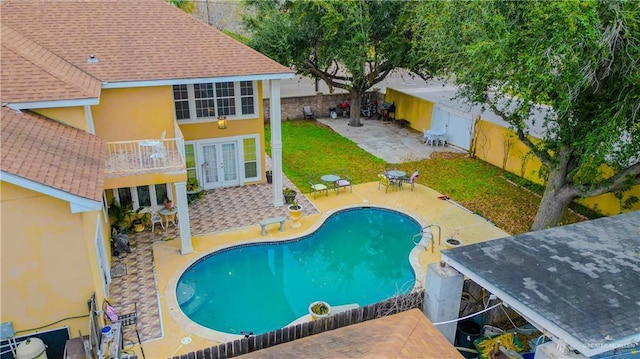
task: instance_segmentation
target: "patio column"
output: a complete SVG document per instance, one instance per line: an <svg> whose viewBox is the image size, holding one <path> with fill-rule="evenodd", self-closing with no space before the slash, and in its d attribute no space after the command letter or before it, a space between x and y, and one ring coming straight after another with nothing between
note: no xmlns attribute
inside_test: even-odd
<svg viewBox="0 0 640 359"><path fill-rule="evenodd" d="M448 266L443 267L438 263L433 263L428 265L425 289L425 295L423 311L430 321L434 323L452 320L458 318L463 287L464 276L452 267ZM456 322L436 326L438 330L448 339L451 344L454 344L457 326Z"/></svg>
<svg viewBox="0 0 640 359"><path fill-rule="evenodd" d="M181 245L181 253L182 255L193 253L192 241L191 237L189 216L188 209L188 201L186 191L186 182L175 182L175 192L177 207L178 222Z"/></svg>
<svg viewBox="0 0 640 359"><path fill-rule="evenodd" d="M270 121L272 160L272 178L273 200L274 206L279 207L283 205L283 197L282 193L283 185L282 162L282 147L281 124L280 82L280 80L270 80Z"/></svg>

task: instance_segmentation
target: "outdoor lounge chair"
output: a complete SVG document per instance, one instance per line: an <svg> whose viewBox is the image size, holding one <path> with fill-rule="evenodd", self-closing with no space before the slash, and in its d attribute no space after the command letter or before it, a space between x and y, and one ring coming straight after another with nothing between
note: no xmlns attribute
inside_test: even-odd
<svg viewBox="0 0 640 359"><path fill-rule="evenodd" d="M318 192L324 191L326 192L326 196L328 196L328 188L325 184L319 183L318 182L316 178L316 176L310 176L308 181L311 188L313 190L314 198L315 199Z"/></svg>
<svg viewBox="0 0 640 359"><path fill-rule="evenodd" d="M310 106L304 106L303 109L303 119L313 119L314 117L313 111L312 111Z"/></svg>

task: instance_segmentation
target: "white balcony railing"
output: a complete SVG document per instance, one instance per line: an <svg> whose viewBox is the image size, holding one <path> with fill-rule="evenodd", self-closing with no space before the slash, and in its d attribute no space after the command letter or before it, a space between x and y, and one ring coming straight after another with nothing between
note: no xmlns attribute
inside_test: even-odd
<svg viewBox="0 0 640 359"><path fill-rule="evenodd" d="M180 151L178 145L184 142L180 139L151 139L147 140L107 142L106 177L113 177L129 175L138 173L171 172L186 171L185 162L183 155L184 150Z"/></svg>

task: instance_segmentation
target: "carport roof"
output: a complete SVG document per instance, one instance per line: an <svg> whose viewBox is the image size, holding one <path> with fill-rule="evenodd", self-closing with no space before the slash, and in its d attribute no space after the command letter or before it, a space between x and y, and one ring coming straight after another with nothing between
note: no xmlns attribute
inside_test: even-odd
<svg viewBox="0 0 640 359"><path fill-rule="evenodd" d="M560 339L585 355L592 356L632 343L638 343L640 338L640 211L503 238L443 251L442 257L444 261L497 296L528 319L535 326Z"/></svg>

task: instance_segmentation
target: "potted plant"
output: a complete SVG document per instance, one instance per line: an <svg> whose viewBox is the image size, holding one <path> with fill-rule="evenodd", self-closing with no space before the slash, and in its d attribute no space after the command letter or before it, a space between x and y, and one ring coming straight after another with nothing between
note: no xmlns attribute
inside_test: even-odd
<svg viewBox="0 0 640 359"><path fill-rule="evenodd" d="M133 203L129 202L124 204L120 204L113 201L109 206L108 211L109 216L112 217L113 221L112 223L113 225L123 229L130 227L131 219L136 213L132 209Z"/></svg>
<svg viewBox="0 0 640 359"><path fill-rule="evenodd" d="M187 194L193 194L201 191L197 178L190 178L187 180L186 187Z"/></svg>
<svg viewBox="0 0 640 359"><path fill-rule="evenodd" d="M299 219L302 215L302 207L294 200L288 207L289 213L291 217L292 221L291 227L294 228L298 228L302 225L298 221Z"/></svg>
<svg viewBox="0 0 640 359"><path fill-rule="evenodd" d="M172 209L173 207L173 205L172 200L166 197L165 197L163 201L163 203L166 209Z"/></svg>
<svg viewBox="0 0 640 359"><path fill-rule="evenodd" d="M287 187L283 189L283 194L285 201L286 204L293 204L295 200L295 197L297 193L296 191L289 187Z"/></svg>
<svg viewBox="0 0 640 359"><path fill-rule="evenodd" d="M327 302L321 301L315 301L310 304L308 310L309 308L309 314L311 315L312 319L312 320L316 320L320 318L324 318L329 316L331 311L331 307Z"/></svg>
<svg viewBox="0 0 640 359"><path fill-rule="evenodd" d="M143 208L141 207L135 211L135 217L131 224L135 232L143 232L146 227L146 223L149 221L150 215L148 212L140 213Z"/></svg>
<svg viewBox="0 0 640 359"><path fill-rule="evenodd" d="M460 231L456 230L446 239L445 240L445 245L446 249L450 249L462 246L463 244L462 240L455 238L458 234L459 232Z"/></svg>

